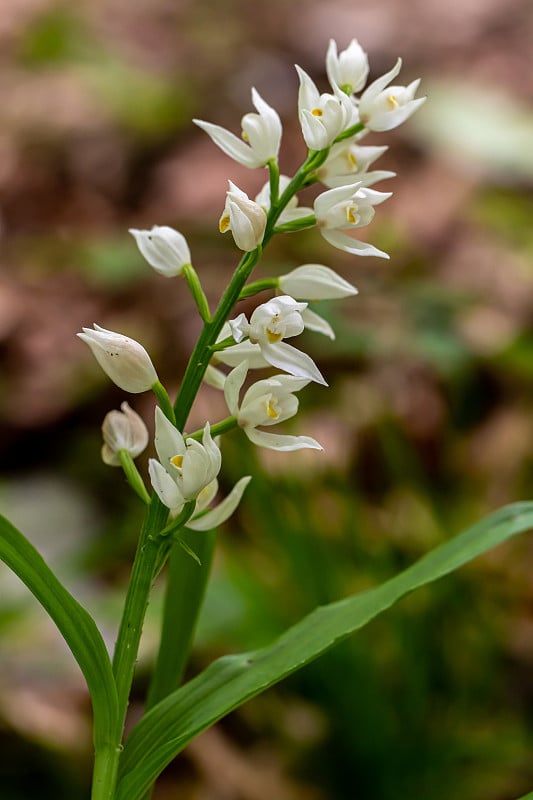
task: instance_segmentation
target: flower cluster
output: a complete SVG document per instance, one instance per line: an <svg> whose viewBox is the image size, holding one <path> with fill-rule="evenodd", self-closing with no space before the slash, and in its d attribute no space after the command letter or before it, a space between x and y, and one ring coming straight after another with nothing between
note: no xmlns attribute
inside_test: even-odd
<svg viewBox="0 0 533 800"><path fill-rule="evenodd" d="M130 230L143 257L160 276L185 278L205 325L186 372L179 395L172 404L144 347L130 338L97 325L77 335L88 344L101 367L120 388L133 394L151 389L159 401L155 414L155 449L158 457L149 459L148 471L154 493L151 500L132 461L148 446L148 432L140 417L125 402L103 420L104 462L124 467L126 476L141 498L150 503L155 498L168 508L170 517L194 530L205 531L227 519L239 503L250 476L242 478L216 508L207 510L217 492L222 457L217 435L238 427L257 446L282 451L323 448L313 437L274 432L270 429L296 415L299 404L296 394L311 382L328 385L320 370L310 356L290 342L306 329L334 338L334 331L326 320L309 307L316 301L343 299L358 293L354 286L326 265L312 263L299 266L285 274L247 282L272 235L316 227L329 244L353 255L389 257L381 250L350 235L357 229L369 225L377 207L392 195L369 187L394 175L391 171L370 169L388 147L362 145L361 140L370 132L387 131L403 123L426 99L415 97L418 79L406 86L390 85L401 69L401 60L388 72L367 86L369 68L367 55L355 39L340 54L335 41L330 42L325 63L330 91L321 93L311 77L299 66L298 118L309 155L292 178L279 173L278 158L283 130L279 114L252 88L252 101L256 111L242 117L240 137L214 123L193 120L226 155L248 168L268 168L270 178L253 200L231 180L218 226L221 233L231 231L235 244L244 253L220 304L213 316L192 262L189 246L183 234L168 226ZM202 380L223 391L230 416L191 434L184 434L174 415L178 410L184 424ZM250 312L230 313L236 302L269 288L275 295ZM297 194L302 188L321 183L327 188L316 194L312 207L299 206ZM254 370L272 367L279 372L254 382L249 379Z"/></svg>

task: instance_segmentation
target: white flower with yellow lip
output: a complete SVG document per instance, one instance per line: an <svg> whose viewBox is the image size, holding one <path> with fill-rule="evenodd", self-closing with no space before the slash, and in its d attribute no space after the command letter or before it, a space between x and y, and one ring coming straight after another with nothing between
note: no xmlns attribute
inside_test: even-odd
<svg viewBox="0 0 533 800"><path fill-rule="evenodd" d="M94 324L94 329L83 328L83 333L77 334L90 348L98 363L111 380L124 391L135 393L143 392L153 387L158 381L158 377L149 355L143 346L131 338Z"/></svg>
<svg viewBox="0 0 533 800"><path fill-rule="evenodd" d="M330 40L326 56L326 71L331 85L340 87L346 94L350 95L361 90L365 84L369 73L368 56L356 39L352 39L348 47L344 50L338 53L335 40Z"/></svg>
<svg viewBox="0 0 533 800"><path fill-rule="evenodd" d="M300 122L304 139L309 149L318 151L327 148L332 144L336 137L356 121L357 112L350 98L334 86L334 94L328 93L321 94L313 81L307 73L297 65L296 68L300 81L298 100L298 109Z"/></svg>
<svg viewBox="0 0 533 800"><path fill-rule="evenodd" d="M298 302L288 295L282 295L262 304L255 309L248 321L244 313L229 322L233 337L238 344L247 336L250 342L259 346L261 354L268 363L293 375L327 385L325 380L312 359L306 354L286 343L282 340L300 334L305 328L301 313L308 307L306 302Z"/></svg>
<svg viewBox="0 0 533 800"><path fill-rule="evenodd" d="M149 459L149 472L153 488L161 501L170 511L173 518L179 514L186 502L196 500L194 512L186 527L200 531L205 531L215 527L228 519L239 503L250 476L241 478L227 497L213 509L203 513L215 497L218 489L217 477L221 466L221 455L218 447L211 437L209 422L205 426L201 444L192 438L184 438L165 416L159 407L156 407L156 422L155 443L159 461Z"/></svg>
<svg viewBox="0 0 533 800"><path fill-rule="evenodd" d="M178 509L186 502L196 498L201 491L216 478L221 466L221 452L211 436L209 423L206 423L201 443L191 438L185 440L181 434L157 406L155 413L155 445L159 460L150 459L149 468L153 487L163 503L172 510Z"/></svg>
<svg viewBox="0 0 533 800"><path fill-rule="evenodd" d="M229 181L230 188L227 193L225 207L219 222L219 229L221 233L232 232L235 243L241 250L248 252L256 249L263 239L267 218L265 211L260 205L253 201L231 181Z"/></svg>
<svg viewBox="0 0 533 800"><path fill-rule="evenodd" d="M367 187L381 180L394 177L396 173L386 170L375 170L369 171L369 167L387 150L388 146L366 146L358 145L354 139L333 144L327 159L317 172L318 179L327 186L333 188L350 184L360 181L362 186Z"/></svg>
<svg viewBox="0 0 533 800"><path fill-rule="evenodd" d="M196 119L192 121L207 133L218 147L230 157L247 167L253 168L265 166L271 159L277 159L282 133L282 126L279 116L276 111L265 102L256 90L252 87L252 101L258 113L248 113L241 120L242 134L241 139L221 126Z"/></svg>
<svg viewBox="0 0 533 800"><path fill-rule="evenodd" d="M254 383L245 393L241 403L238 398L248 371L248 364L244 362L230 372L225 382L224 393L230 413L235 417L249 439L258 446L281 451L290 451L306 448L323 449L319 443L310 437L268 433L257 429L280 423L294 416L298 409L298 399L293 394L308 385L309 380L295 377L291 375L277 375L271 378Z"/></svg>
<svg viewBox="0 0 533 800"><path fill-rule="evenodd" d="M420 79L415 80L407 86L387 86L400 72L402 61L399 57L396 64L390 71L373 82L362 94L359 103L359 115L366 128L372 131L387 131L400 125L418 109L425 101L426 97L415 99L415 94L420 83Z"/></svg>
<svg viewBox="0 0 533 800"><path fill-rule="evenodd" d="M360 181L353 184L331 189L319 195L314 202L314 208L317 224L322 235L329 243L338 248L357 255L390 257L372 245L356 240L340 231L361 227L370 223L374 215L374 206L385 201L393 193L385 193L363 187Z"/></svg>

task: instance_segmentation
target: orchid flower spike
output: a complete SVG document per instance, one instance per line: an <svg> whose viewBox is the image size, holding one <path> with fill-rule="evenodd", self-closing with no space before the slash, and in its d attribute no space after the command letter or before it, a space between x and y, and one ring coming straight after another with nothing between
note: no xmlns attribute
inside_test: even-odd
<svg viewBox="0 0 533 800"><path fill-rule="evenodd" d="M299 403L294 393L305 387L309 380L283 374L264 380L257 381L245 393L241 403L239 405L239 395L246 377L248 366L246 360L230 372L226 380L224 391L227 404L231 414L236 417L239 425L244 431L247 437L256 445L274 450L289 451L307 448L323 450L322 446L311 437L276 434L258 430L258 427L272 426L293 417L297 412Z"/></svg>
<svg viewBox="0 0 533 800"><path fill-rule="evenodd" d="M154 226L149 230L130 229L129 231L134 237L140 252L156 272L166 277L173 277L179 275L185 266L191 264L191 257L189 248L185 238L181 233L168 226Z"/></svg>
<svg viewBox="0 0 533 800"><path fill-rule="evenodd" d="M229 322L234 339L238 344L247 336L252 344L258 344L261 354L268 363L293 375L327 385L325 380L312 359L306 354L281 340L300 334L304 330L303 311L308 305L304 302L298 302L290 296L282 295L258 306L251 315L249 323L244 313Z"/></svg>
<svg viewBox="0 0 533 800"><path fill-rule="evenodd" d="M241 119L242 139L220 126L194 118L194 123L206 132L220 149L233 159L247 167L254 168L265 166L269 161L277 159L282 135L282 126L279 116L275 110L264 101L255 88L252 88L252 101L258 113L248 113Z"/></svg>
<svg viewBox="0 0 533 800"><path fill-rule="evenodd" d="M222 234L231 230L236 246L246 252L256 249L262 242L265 230L267 218L265 211L259 204L249 199L246 193L239 189L233 182L229 181L230 188L227 193L226 202L223 213L219 221L219 229Z"/></svg>
<svg viewBox="0 0 533 800"><path fill-rule="evenodd" d="M396 64L388 73L379 78L370 85L361 96L359 104L359 110L360 118L368 130L375 131L387 131L400 125L416 111L425 102L426 97L415 99L415 94L420 83L420 79L415 80L407 86L387 86L400 72L402 61L399 57Z"/></svg>
<svg viewBox="0 0 533 800"><path fill-rule="evenodd" d="M94 330L89 328L83 328L83 333L77 334L90 348L97 361L108 376L117 386L125 391L133 393L140 393L152 388L158 381L158 377L149 355L143 346L134 340L121 334L105 329L94 323Z"/></svg>
<svg viewBox="0 0 533 800"><path fill-rule="evenodd" d="M122 402L121 411L113 410L107 413L102 424L102 433L104 441L102 449L102 458L105 463L111 466L120 466L121 464L118 454L121 450L125 450L134 458L141 454L148 445L149 435L145 424L141 417L131 408L127 402Z"/></svg>
<svg viewBox="0 0 533 800"><path fill-rule="evenodd" d="M369 68L367 55L356 39L352 39L349 46L338 55L336 42L332 39L329 43L326 59L326 69L329 81L332 87L338 86L344 92L349 95L359 91L364 87L368 76Z"/></svg>

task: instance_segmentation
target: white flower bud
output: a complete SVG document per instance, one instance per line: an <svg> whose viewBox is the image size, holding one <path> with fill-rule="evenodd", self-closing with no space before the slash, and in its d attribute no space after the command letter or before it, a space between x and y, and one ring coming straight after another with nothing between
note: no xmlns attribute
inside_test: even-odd
<svg viewBox="0 0 533 800"><path fill-rule="evenodd" d="M181 233L168 226L153 226L151 230L130 229L129 231L134 237L141 253L156 272L166 277L173 277L179 275L182 271L184 266L191 263L191 257L189 248L185 238Z"/></svg>
<svg viewBox="0 0 533 800"><path fill-rule="evenodd" d="M133 393L139 393L148 390L158 381L158 377L149 355L143 346L134 340L121 334L110 331L94 324L94 330L89 328L83 328L83 332L76 335L90 347L94 356L104 371L115 384L125 391Z"/></svg>
<svg viewBox="0 0 533 800"><path fill-rule="evenodd" d="M330 40L326 58L326 69L329 81L332 87L336 85L349 95L359 91L364 87L368 76L369 68L367 55L356 39L352 39L348 48L338 54L335 40Z"/></svg>
<svg viewBox="0 0 533 800"><path fill-rule="evenodd" d="M130 453L131 457L135 458L142 453L148 444L149 436L145 423L139 415L131 408L127 402L122 402L121 411L115 410L110 411L105 417L102 426L102 431L104 442L102 449L102 458L105 463L112 466L120 466L118 455L119 451L124 450Z"/></svg>
<svg viewBox="0 0 533 800"><path fill-rule="evenodd" d="M259 204L253 201L233 183L229 181L230 189L227 193L226 203L219 224L219 229L222 234L231 229L237 247L246 252L256 249L262 242L265 230L267 218L265 211Z"/></svg>
<svg viewBox="0 0 533 800"><path fill-rule="evenodd" d="M357 294L357 289L350 284L330 268L319 264L307 264L296 268L285 275L279 276L279 287L285 294L289 294L296 298L302 298L309 301L342 298Z"/></svg>

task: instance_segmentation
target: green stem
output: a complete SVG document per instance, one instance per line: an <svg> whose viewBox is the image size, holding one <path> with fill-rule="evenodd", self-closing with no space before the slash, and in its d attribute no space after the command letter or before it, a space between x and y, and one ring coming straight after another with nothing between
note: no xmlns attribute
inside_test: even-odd
<svg viewBox="0 0 533 800"><path fill-rule="evenodd" d="M261 280L255 281L245 286L240 293L238 299L241 300L252 296L262 291L270 289L277 289L279 282L279 278L266 278Z"/></svg>
<svg viewBox="0 0 533 800"><path fill-rule="evenodd" d="M126 449L119 450L117 455L128 482L139 497L146 505L150 504L150 496L147 491L142 478L133 460L131 453Z"/></svg>
<svg viewBox="0 0 533 800"><path fill-rule="evenodd" d="M154 496L148 509L139 540L130 578L113 660L113 671L117 689L118 707L116 723L110 734L110 741L106 747L99 749L96 753L93 779L92 800L114 800L118 766L122 746L122 739L125 719L144 618L159 551L162 545L155 537L164 525L168 516L168 509Z"/></svg>
<svg viewBox="0 0 533 800"><path fill-rule="evenodd" d="M110 745L105 748L96 750L95 754L91 800L113 800L115 794L115 790L119 759L121 748L119 745Z"/></svg>
<svg viewBox="0 0 533 800"><path fill-rule="evenodd" d="M183 274L186 280L201 317L204 322L209 322L211 318L209 306L199 278L195 270L191 264L186 264L183 268Z"/></svg>
<svg viewBox="0 0 533 800"><path fill-rule="evenodd" d="M203 533L184 530L181 536L185 542L198 556L200 565L179 547L173 546L169 566L167 592L165 602L160 650L157 669L150 687L147 703L149 709L167 695L169 690L169 675L171 679L172 689L180 684L186 665L199 611L201 607L210 571L215 542L215 531Z"/></svg>
<svg viewBox="0 0 533 800"><path fill-rule="evenodd" d="M154 494L140 536L133 565L113 659L113 667L117 688L119 715L122 727L125 719L145 613L160 551L164 541L155 537L164 528L168 515L168 510Z"/></svg>
<svg viewBox="0 0 533 800"><path fill-rule="evenodd" d="M175 416L173 407L168 394L163 385L158 380L151 388L156 396L162 411L169 420L175 425Z"/></svg>
<svg viewBox="0 0 533 800"><path fill-rule="evenodd" d="M221 435L233 429L238 426L237 418L234 416L230 416L210 426L210 430L212 437ZM200 441L203 435L203 429L200 429L190 434L187 434L187 439L191 438Z"/></svg>

